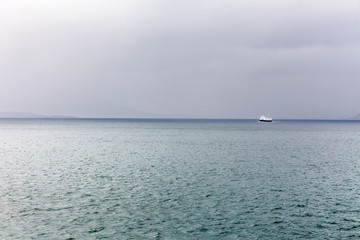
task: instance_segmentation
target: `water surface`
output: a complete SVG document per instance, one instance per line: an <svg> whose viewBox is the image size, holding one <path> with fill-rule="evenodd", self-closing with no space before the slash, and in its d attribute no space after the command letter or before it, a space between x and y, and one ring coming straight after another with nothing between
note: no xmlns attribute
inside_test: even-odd
<svg viewBox="0 0 360 240"><path fill-rule="evenodd" d="M2 239L347 239L360 237L360 122L340 121L275 121L271 123L260 123L256 121L220 120L90 120L83 119L67 120L4 120L0 121L0 232Z"/></svg>

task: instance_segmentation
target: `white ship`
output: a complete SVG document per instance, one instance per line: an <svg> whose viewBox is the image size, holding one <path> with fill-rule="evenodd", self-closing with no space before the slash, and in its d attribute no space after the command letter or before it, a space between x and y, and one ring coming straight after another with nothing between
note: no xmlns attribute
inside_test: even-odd
<svg viewBox="0 0 360 240"><path fill-rule="evenodd" d="M267 116L263 115L260 116L259 121L260 122L272 122L272 119L269 115L269 113Z"/></svg>

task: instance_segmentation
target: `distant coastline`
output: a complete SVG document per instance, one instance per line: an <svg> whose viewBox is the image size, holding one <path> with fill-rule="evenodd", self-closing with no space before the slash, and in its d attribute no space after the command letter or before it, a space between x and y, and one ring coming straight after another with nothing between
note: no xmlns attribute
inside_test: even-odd
<svg viewBox="0 0 360 240"><path fill-rule="evenodd" d="M35 113L21 112L0 112L0 118L7 118L26 119L47 119L66 118L78 118L74 116L55 115L44 115Z"/></svg>

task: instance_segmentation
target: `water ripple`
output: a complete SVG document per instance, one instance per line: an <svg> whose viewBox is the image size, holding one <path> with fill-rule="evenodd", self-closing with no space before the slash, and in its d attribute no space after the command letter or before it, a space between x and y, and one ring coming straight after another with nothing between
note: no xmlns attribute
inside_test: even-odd
<svg viewBox="0 0 360 240"><path fill-rule="evenodd" d="M137 121L92 121L88 120L60 121L21 121L0 121L0 209L0 237L6 239L336 239L359 238L360 220L360 172L358 167L360 152L360 125L343 123L310 123L298 122L267 125L240 121L227 122Z"/></svg>

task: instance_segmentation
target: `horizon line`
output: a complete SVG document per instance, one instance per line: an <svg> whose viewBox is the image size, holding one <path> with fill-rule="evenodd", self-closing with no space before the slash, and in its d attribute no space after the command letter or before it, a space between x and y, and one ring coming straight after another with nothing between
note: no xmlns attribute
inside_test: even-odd
<svg viewBox="0 0 360 240"><path fill-rule="evenodd" d="M0 119L16 120L17 119L32 120L30 119L37 120L245 120L249 120L253 121L254 120L258 121L258 118L213 118L191 117L74 117L50 116L46 116L42 117L0 117ZM277 119L273 119L273 121L329 121L360 121L360 119L344 118L279 118Z"/></svg>

